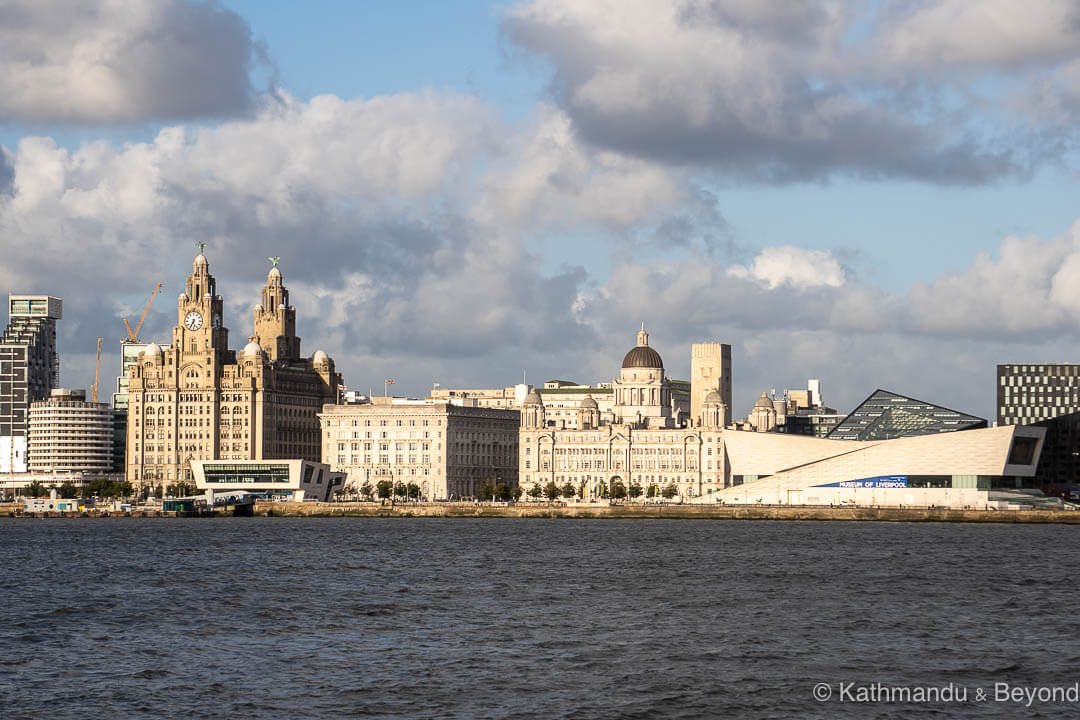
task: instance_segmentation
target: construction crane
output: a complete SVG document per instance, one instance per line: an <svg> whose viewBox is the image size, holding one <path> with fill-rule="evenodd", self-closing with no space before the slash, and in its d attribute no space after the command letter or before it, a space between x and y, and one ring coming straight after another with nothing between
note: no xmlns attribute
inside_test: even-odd
<svg viewBox="0 0 1080 720"><path fill-rule="evenodd" d="M97 343L97 357L95 377L95 382L92 384L91 389L92 402L97 404L100 378L100 368L101 350L103 338L98 338Z"/></svg>
<svg viewBox="0 0 1080 720"><path fill-rule="evenodd" d="M122 318L125 327L127 331L127 336L123 342L138 343L138 333L146 317L150 307L156 295L162 287L162 283L158 282L156 285L147 303L137 324L133 331L126 318Z"/></svg>

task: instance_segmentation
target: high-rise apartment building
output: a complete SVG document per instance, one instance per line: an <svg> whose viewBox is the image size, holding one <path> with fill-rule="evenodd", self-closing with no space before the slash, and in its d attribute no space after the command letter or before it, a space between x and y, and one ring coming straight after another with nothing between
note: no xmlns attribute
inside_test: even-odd
<svg viewBox="0 0 1080 720"><path fill-rule="evenodd" d="M27 472L26 439L28 428L28 415L31 403L48 398L51 390L59 383L59 358L56 347L56 320L62 319L62 302L60 298L48 296L9 295L9 323L0 341L0 472L7 473Z"/></svg>
<svg viewBox="0 0 1080 720"><path fill-rule="evenodd" d="M172 331L172 346L164 348L150 342L129 372L126 478L142 488L193 480L190 460L320 459L321 447L318 414L324 404L336 401L340 379L332 360L321 349L308 358L300 356L300 338L295 335L295 313L275 259L254 314L254 332L241 352L228 350L228 330L223 323L223 303L205 256L200 252L186 281L185 291L178 296L178 320Z"/></svg>
<svg viewBox="0 0 1080 720"><path fill-rule="evenodd" d="M31 473L110 473L112 469L112 411L108 404L87 402L84 390L54 389L47 400L32 403L29 412L27 444L27 463Z"/></svg>
<svg viewBox="0 0 1080 720"><path fill-rule="evenodd" d="M996 393L997 397L997 421L999 425L1022 425L1033 424L1080 411L1080 364L1070 363L1038 364L997 364Z"/></svg>

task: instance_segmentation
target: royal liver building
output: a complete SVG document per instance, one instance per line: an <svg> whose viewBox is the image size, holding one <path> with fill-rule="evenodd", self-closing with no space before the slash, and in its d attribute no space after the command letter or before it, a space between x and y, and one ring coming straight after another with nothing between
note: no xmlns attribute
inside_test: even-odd
<svg viewBox="0 0 1080 720"><path fill-rule="evenodd" d="M228 331L223 324L223 302L205 256L200 251L178 301L178 320L172 332L172 346L163 348L152 342L129 372L129 395L126 478L140 487L159 486L192 479L189 461L201 459L246 460L296 458L320 461L321 448L318 414L323 404L335 402L340 381L333 362L321 349L308 359L300 355L300 340L295 331L295 314L275 258L254 313L253 333L241 352L228 350Z"/></svg>
<svg viewBox="0 0 1080 720"><path fill-rule="evenodd" d="M724 455L723 432L730 403L730 346L713 343L693 345L691 396L703 398L689 418L678 417L672 401L671 382L666 378L662 358L648 343L648 335L643 326L635 347L625 354L619 374L612 383L614 397L611 411L601 413L595 399L588 397L579 405L577 423L549 419L539 392L531 391L522 406L519 457L519 482L526 491L536 485L544 486L553 481L560 488L570 484L579 498L591 499L605 497L618 482L628 490L636 484L645 495L655 495L670 485L679 496L689 498L723 489L731 477Z"/></svg>

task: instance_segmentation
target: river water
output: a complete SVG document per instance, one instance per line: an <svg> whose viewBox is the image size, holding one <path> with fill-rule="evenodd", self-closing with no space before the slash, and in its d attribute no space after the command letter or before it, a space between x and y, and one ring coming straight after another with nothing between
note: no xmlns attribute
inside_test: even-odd
<svg viewBox="0 0 1080 720"><path fill-rule="evenodd" d="M181 519L0 520L0 614L0 708L5 718L168 717L295 718L377 717L416 718L969 717L1077 717L1080 703L1065 693L1080 680L1076 569L1080 529L1068 526L665 520L185 518ZM821 682L832 696L822 703L812 695Z"/></svg>

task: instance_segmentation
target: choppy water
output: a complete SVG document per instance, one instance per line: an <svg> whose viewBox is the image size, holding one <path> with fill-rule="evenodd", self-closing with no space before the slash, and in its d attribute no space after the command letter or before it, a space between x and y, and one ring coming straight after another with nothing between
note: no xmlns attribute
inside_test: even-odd
<svg viewBox="0 0 1080 720"><path fill-rule="evenodd" d="M977 701L972 695L999 682L1034 687L1080 682L1076 568L1078 527L803 522L570 520L308 519L0 520L0 708L6 718L142 717L319 718L350 716L459 718L912 717L1020 716L1076 717L1080 703ZM856 704L836 699L840 682L967 688L968 702ZM817 682L830 683L834 699L817 703L810 693Z"/></svg>

